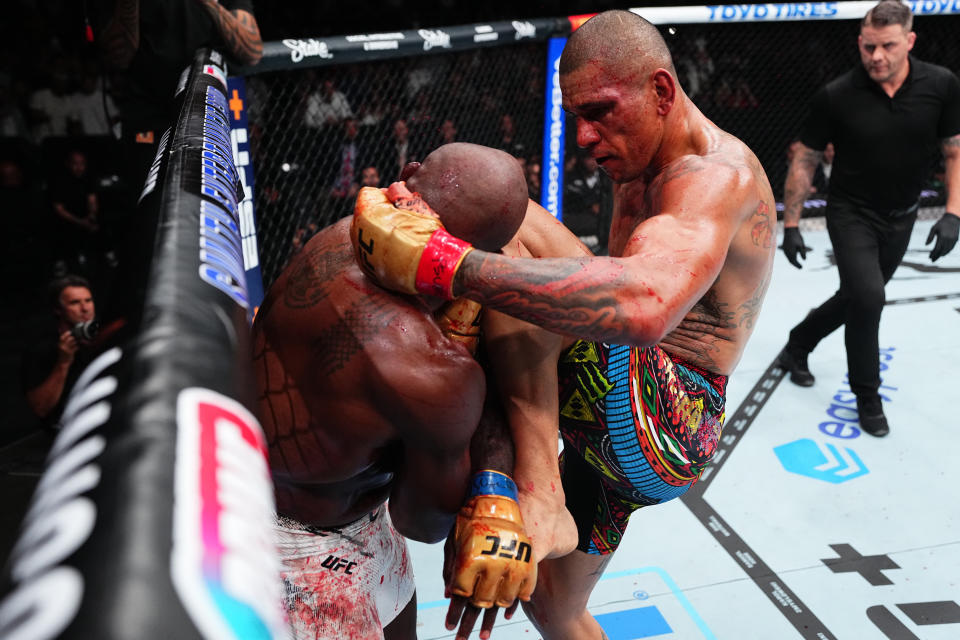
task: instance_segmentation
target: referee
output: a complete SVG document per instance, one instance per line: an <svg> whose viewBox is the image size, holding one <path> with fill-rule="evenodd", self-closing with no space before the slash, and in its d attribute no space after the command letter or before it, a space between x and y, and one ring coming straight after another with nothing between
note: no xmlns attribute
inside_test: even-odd
<svg viewBox="0 0 960 640"><path fill-rule="evenodd" d="M863 17L858 43L862 64L828 83L813 96L810 113L788 171L784 192L784 236L782 248L790 263L801 269L797 255L805 259L807 249L797 228L806 195L826 144L833 142L837 154L829 186L826 223L839 271L840 289L792 329L779 361L796 385L811 386L815 381L807 366L807 356L823 338L844 324L850 386L856 397L861 429L878 438L890 432L879 394L879 323L885 300L884 288L905 254L916 218L921 188L940 147L945 160L946 212L932 228L926 243L937 240L929 256L933 262L950 251L957 241L960 217L960 81L951 70L909 56L916 40L911 10L898 0L882 0Z"/></svg>

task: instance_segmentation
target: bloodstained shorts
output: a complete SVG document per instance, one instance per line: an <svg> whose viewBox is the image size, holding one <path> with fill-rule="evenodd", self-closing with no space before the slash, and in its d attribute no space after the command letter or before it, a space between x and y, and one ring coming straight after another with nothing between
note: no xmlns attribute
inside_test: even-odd
<svg viewBox="0 0 960 640"><path fill-rule="evenodd" d="M392 622L411 600L415 590L414 576L405 540L394 528L384 504L356 522L341 527L320 529L308 526L278 515L275 525L275 539L281 562L286 608L293 637L297 640L378 640L384 637L382 628Z"/></svg>
<svg viewBox="0 0 960 640"><path fill-rule="evenodd" d="M558 364L560 403L560 429L564 442L561 463L567 506L578 525L579 550L593 554L610 554L618 547L631 513L644 506L660 503L682 495L696 482L716 452L724 418L726 376L712 374L678 360L657 347L641 348L580 341L563 353Z"/></svg>

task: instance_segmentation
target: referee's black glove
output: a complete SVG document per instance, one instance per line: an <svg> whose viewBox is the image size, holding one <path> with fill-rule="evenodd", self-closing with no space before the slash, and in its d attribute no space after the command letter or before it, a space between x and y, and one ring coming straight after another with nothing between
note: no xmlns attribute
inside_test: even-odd
<svg viewBox="0 0 960 640"><path fill-rule="evenodd" d="M930 244L936 236L936 242L930 254L930 258L933 262L950 252L958 241L958 232L960 232L960 217L947 211L931 229L925 244Z"/></svg>
<svg viewBox="0 0 960 640"><path fill-rule="evenodd" d="M798 252L805 261L806 254L809 249L804 243L802 236L797 227L785 227L783 241L781 248L791 264L800 269L803 267L797 259Z"/></svg>

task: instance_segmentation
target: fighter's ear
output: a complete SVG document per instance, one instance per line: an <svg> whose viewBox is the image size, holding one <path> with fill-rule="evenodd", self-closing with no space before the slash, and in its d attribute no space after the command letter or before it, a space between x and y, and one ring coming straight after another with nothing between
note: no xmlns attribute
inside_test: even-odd
<svg viewBox="0 0 960 640"><path fill-rule="evenodd" d="M405 165L400 174L398 181L402 182L407 180L420 168L421 164L418 162L410 162Z"/></svg>
<svg viewBox="0 0 960 640"><path fill-rule="evenodd" d="M657 95L657 110L660 115L667 115L670 111L675 103L677 90L676 82L672 75L666 70L662 68L659 68L653 72L652 79Z"/></svg>

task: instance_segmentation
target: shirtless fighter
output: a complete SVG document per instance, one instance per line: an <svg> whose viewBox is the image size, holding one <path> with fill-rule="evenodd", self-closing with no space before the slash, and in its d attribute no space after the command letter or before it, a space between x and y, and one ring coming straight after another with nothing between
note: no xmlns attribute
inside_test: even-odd
<svg viewBox="0 0 960 640"><path fill-rule="evenodd" d="M473 356L478 330L479 305L468 300L449 302L426 295L402 295L387 291L365 276L354 260L350 240L350 217L317 233L289 264L268 293L253 327L254 363L259 391L259 415L267 435L278 510L277 531L289 617L296 638L416 638L416 607L413 576L403 537L434 543L448 534L459 509L454 534L462 551L458 567L471 565L479 604L508 606L519 596L527 600L535 582L535 567L517 506L509 434L496 408L488 404L484 370ZM437 220L424 201L430 202L451 231L487 250L498 251L520 226L527 203L525 180L517 163L506 153L474 145L450 144L435 150L409 179L385 189L364 188L358 196L356 211L366 214L404 210L416 220Z"/></svg>
<svg viewBox="0 0 960 640"><path fill-rule="evenodd" d="M405 233L405 243L356 244L357 260L384 285L396 290L468 297L515 319L490 317L484 334L518 453L514 472L527 527L534 539L566 505L576 519L581 543L572 554L541 562L538 586L526 611L547 639L603 638L603 631L586 609L587 599L621 539L631 511L680 496L697 480L715 453L724 419L725 387L752 332L772 273L776 219L772 191L759 161L743 143L711 123L681 90L667 45L653 25L629 11L607 11L592 18L570 37L559 64L564 108L575 116L577 141L614 181L614 214L609 242L610 257L591 257L549 214L531 203L513 256L496 254L461 245L456 252L430 234ZM359 225L384 238L380 220L360 218ZM430 264L434 276L427 281L411 277L411 270ZM558 421L564 442L562 473L556 462ZM407 250L407 268L396 252ZM400 232L394 220L387 227Z"/></svg>

